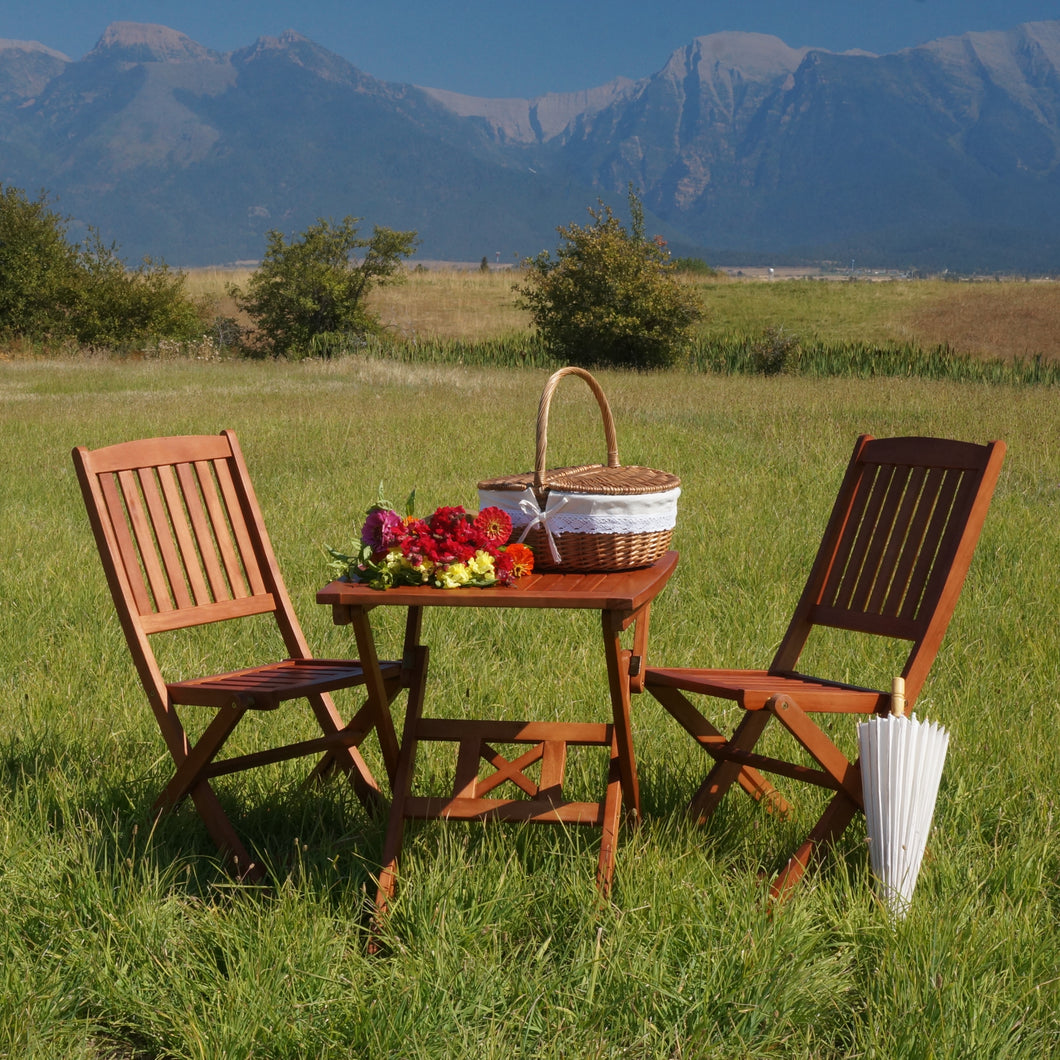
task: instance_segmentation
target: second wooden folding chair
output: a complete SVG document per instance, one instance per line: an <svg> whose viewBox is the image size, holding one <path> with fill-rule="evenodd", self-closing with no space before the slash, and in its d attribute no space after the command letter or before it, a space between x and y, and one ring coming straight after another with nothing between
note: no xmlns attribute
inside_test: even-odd
<svg viewBox="0 0 1060 1060"><path fill-rule="evenodd" d="M701 821L711 814L734 782L783 813L789 806L762 773L778 775L835 792L822 816L772 885L774 897L787 891L801 878L813 853L838 838L863 805L859 769L813 719L812 714L886 714L891 693L798 672L799 660L814 630L823 627L911 642L902 670L909 709L914 704L939 649L967 573L1004 459L1005 443L976 444L920 437L875 439L865 435L857 441L810 575L781 645L768 669L647 668L645 686L716 762L690 803L690 811ZM813 764L756 753L755 748L772 718L777 720L808 755ZM727 737L695 707L688 693L735 702L745 713L732 735Z"/></svg>

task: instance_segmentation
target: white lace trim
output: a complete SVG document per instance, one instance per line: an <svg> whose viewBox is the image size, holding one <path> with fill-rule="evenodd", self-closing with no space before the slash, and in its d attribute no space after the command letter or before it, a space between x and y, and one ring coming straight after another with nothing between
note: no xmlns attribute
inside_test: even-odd
<svg viewBox="0 0 1060 1060"><path fill-rule="evenodd" d="M550 491L543 511L539 506L532 488L520 491L504 490L479 490L479 507L496 506L508 513L513 523L513 539L522 541L536 524L542 526L555 562L560 560L552 539L565 533L594 533L609 534L650 533L673 529L676 523L677 501L681 491L677 488L661 493L626 495L598 495Z"/></svg>

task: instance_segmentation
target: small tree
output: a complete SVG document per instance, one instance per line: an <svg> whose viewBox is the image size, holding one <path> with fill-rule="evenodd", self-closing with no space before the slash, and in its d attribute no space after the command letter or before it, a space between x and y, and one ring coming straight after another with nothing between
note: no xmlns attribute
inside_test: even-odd
<svg viewBox="0 0 1060 1060"><path fill-rule="evenodd" d="M77 247L78 273L76 323L77 337L83 343L106 346L147 342L161 337L190 338L203 335L203 321L199 310L185 292L185 273L171 270L165 263L146 259L136 270L127 268L114 245L106 245L96 232L90 229L87 242Z"/></svg>
<svg viewBox="0 0 1060 1060"><path fill-rule="evenodd" d="M526 283L516 287L520 306L530 311L533 322L550 353L571 364L656 368L671 365L703 311L696 293L676 280L664 241L645 239L642 207L631 187L629 194L631 225L628 231L602 201L598 210L588 209L593 223L585 226L573 224L557 229L563 240L554 258L546 251L527 262Z"/></svg>
<svg viewBox="0 0 1060 1060"><path fill-rule="evenodd" d="M380 326L363 301L373 286L399 282L404 278L400 263L416 249L416 232L375 227L371 239L358 238L357 219L347 215L339 225L322 218L289 244L278 230L267 233L267 250L261 265L252 275L245 290L231 289L239 307L250 315L259 330L258 350L274 356L304 356L330 339L343 340L376 332Z"/></svg>

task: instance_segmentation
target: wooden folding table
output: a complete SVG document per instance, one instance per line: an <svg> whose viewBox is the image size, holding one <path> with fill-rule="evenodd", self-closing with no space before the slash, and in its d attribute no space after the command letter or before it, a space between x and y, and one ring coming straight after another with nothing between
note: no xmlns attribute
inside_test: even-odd
<svg viewBox="0 0 1060 1060"><path fill-rule="evenodd" d="M406 819L504 820L592 825L603 829L596 880L601 891L608 894L613 873L618 826L623 803L635 820L641 813L630 718L630 693L642 691L651 604L674 572L679 555L671 550L650 567L625 572L580 574L552 573L532 574L507 587L444 589L421 586L377 590L346 580L334 581L318 592L317 602L332 606L334 623L353 625L360 661L366 672L368 693L382 711L393 697L381 672L369 615L377 607L406 607L402 682L409 692L403 736L392 781L393 801L383 853L376 912L383 914L392 895ZM479 720L423 717L428 651L421 639L423 607L465 607L599 610L612 710L612 722ZM597 746L610 750L610 765L605 794L599 802L567 801L562 790L568 746ZM459 744L452 797L415 797L411 794L417 744L426 740ZM492 799L489 794L506 781L512 781L526 798ZM529 750L511 760L495 750L494 744L528 744ZM554 673L539 686L559 691L561 678ZM624 647L620 635L632 631L632 647ZM525 772L540 761L536 781ZM483 761L494 771L480 778Z"/></svg>

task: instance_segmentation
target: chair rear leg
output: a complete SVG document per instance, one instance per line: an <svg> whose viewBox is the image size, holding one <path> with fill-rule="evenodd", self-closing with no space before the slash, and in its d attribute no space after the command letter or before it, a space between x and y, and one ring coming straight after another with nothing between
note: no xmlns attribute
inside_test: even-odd
<svg viewBox="0 0 1060 1060"><path fill-rule="evenodd" d="M226 868L234 878L241 882L253 883L261 880L265 874L264 867L254 861L226 815L214 791L205 780L191 790L189 794L209 834L224 857Z"/></svg>
<svg viewBox="0 0 1060 1060"><path fill-rule="evenodd" d="M172 809L186 796L191 799L210 836L224 858L227 870L240 882L257 882L264 877L264 868L253 859L228 818L208 781L202 778L202 774L209 766L246 710L236 707L221 709L195 745L191 745L172 705L162 706L155 704L155 716L176 767L175 775L152 806L156 820Z"/></svg>
<svg viewBox="0 0 1060 1060"><path fill-rule="evenodd" d="M321 758L307 778L306 784L322 781L337 769L344 773L362 805L371 817L381 811L385 805L385 801L370 768L359 751L359 743L371 730L371 705L366 703L350 722L344 725L329 694L324 694L307 697L323 731L327 734L351 733L362 732L362 738L340 749L327 751Z"/></svg>
<svg viewBox="0 0 1060 1060"><path fill-rule="evenodd" d="M771 899L781 899L787 897L809 868L811 862L819 859L823 852L841 836L860 808L844 791L838 791L806 839L792 855L787 864L772 884L770 891Z"/></svg>
<svg viewBox="0 0 1060 1060"><path fill-rule="evenodd" d="M757 800L768 799L772 808L786 813L787 805L767 780L757 771L727 757L727 753L733 750L751 752L772 716L767 711L759 710L746 713L731 738L715 756L718 760L690 802L688 811L702 824L715 810L734 782L738 781L744 789Z"/></svg>

